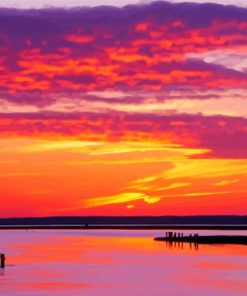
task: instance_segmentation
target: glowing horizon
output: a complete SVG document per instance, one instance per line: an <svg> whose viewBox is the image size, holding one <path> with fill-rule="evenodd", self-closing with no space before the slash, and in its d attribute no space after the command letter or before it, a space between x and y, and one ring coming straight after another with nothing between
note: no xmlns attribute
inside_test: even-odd
<svg viewBox="0 0 247 296"><path fill-rule="evenodd" d="M246 100L247 78L247 8L209 4L157 2L150 4L121 8L90 8L28 11L0 9L1 18L4 22L0 29L0 159L1 217L24 216L79 215L163 215L246 214L247 204L247 108Z"/></svg>

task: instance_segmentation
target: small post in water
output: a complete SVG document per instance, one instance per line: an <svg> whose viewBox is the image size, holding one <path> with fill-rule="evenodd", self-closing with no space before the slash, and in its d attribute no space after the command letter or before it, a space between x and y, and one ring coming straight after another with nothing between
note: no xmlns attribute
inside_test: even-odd
<svg viewBox="0 0 247 296"><path fill-rule="evenodd" d="M5 268L5 254L2 253L0 256L1 262L1 268Z"/></svg>

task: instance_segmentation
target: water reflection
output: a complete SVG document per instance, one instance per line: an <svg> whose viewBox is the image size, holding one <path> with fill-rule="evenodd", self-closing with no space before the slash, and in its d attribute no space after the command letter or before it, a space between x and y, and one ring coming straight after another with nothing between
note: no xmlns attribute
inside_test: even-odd
<svg viewBox="0 0 247 296"><path fill-rule="evenodd" d="M189 246L190 251L199 251L199 244L197 243L178 242L174 241L165 241L165 245L171 249L174 248L179 250L183 250L184 249L184 245Z"/></svg>
<svg viewBox="0 0 247 296"><path fill-rule="evenodd" d="M5 253L7 258L5 270L0 271L1 279L0 294L5 296L14 295L40 295L44 296L55 295L115 296L154 295L158 296L169 295L199 295L241 296L246 295L247 287L246 281L247 259L247 246L234 246L200 245L199 248L193 244L177 242L158 242L153 240L153 237L164 235L163 231L111 231L94 231L93 235L88 231L35 231L34 233L25 231L11 231L1 232L1 252Z"/></svg>

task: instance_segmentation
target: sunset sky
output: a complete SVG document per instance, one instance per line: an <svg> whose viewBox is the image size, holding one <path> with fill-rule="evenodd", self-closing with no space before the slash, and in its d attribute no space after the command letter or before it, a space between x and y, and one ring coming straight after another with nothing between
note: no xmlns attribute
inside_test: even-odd
<svg viewBox="0 0 247 296"><path fill-rule="evenodd" d="M119 7L101 7L96 5L104 4L113 5L115 1L30 1L1 0L0 11L0 161L1 217L67 215L190 215L213 214L247 214L247 8L246 1L215 1L208 5L199 0L189 4L180 1L149 3L145 1L118 1Z"/></svg>

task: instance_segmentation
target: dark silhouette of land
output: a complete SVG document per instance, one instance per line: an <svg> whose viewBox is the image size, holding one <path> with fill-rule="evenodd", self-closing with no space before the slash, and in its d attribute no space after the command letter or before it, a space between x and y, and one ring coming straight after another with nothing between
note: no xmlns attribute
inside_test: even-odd
<svg viewBox="0 0 247 296"><path fill-rule="evenodd" d="M12 229L16 228L20 229L24 228L37 229L209 229L247 230L247 216L67 216L63 217L36 217L14 218L4 218L0 219L0 229Z"/></svg>
<svg viewBox="0 0 247 296"><path fill-rule="evenodd" d="M158 241L163 241L171 243L177 243L175 242L182 243L205 244L230 244L247 245L247 236L233 235L225 235L205 236L201 236L197 234L189 235L185 236L181 233L174 232L168 232L165 237L158 237L154 239Z"/></svg>

